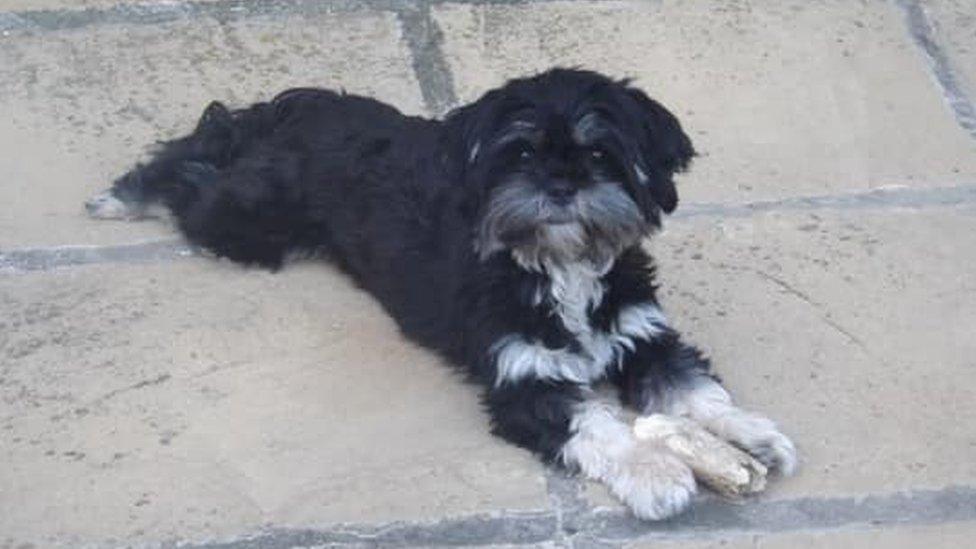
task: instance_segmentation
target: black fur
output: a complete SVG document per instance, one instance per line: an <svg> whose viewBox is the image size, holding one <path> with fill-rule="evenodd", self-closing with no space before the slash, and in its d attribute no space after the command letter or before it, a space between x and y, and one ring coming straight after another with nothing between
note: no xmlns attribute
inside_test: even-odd
<svg viewBox="0 0 976 549"><path fill-rule="evenodd" d="M407 116L376 100L317 89L295 89L243 110L228 110L217 102L207 108L193 134L164 144L151 160L117 180L111 193L137 212L156 201L169 207L186 239L216 254L246 264L278 269L291 251L315 251L329 257L379 300L409 338L441 353L483 385L494 433L553 462L569 436L573 408L582 398L582 383L547 379L500 380L492 345L512 333L549 348L581 352L579 341L539 295L551 281L544 265L579 259L609 267L601 277L606 293L589 318L595 328L610 331L624 306L655 301L652 261L639 244L678 203L672 175L688 166L694 149L675 118L666 109L624 81L615 81L590 71L557 69L529 78L513 81L439 121ZM619 372L608 364L602 377L619 384L624 400L644 410L671 387L708 372L708 362L669 330L662 337L637 344L625 353ZM581 246L559 232L565 217L577 225Z"/></svg>

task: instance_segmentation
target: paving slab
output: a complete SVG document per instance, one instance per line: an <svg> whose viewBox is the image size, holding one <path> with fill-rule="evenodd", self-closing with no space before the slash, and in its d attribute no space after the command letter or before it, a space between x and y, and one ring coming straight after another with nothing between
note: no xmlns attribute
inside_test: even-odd
<svg viewBox="0 0 976 549"><path fill-rule="evenodd" d="M559 65L574 65L637 79L635 83L670 107L684 123L702 155L683 181L685 201L734 202L869 189L889 185L933 186L973 181L976 176L976 140L959 126L907 29L903 10L891 2L804 1L716 3L668 1L549 2L508 5L444 4L433 11L446 39L442 47L461 101L471 100L505 79Z"/></svg>
<svg viewBox="0 0 976 549"><path fill-rule="evenodd" d="M358 10L334 10L322 5L303 9L284 7L237 18L231 10L221 21L205 15L152 24L93 24L57 30L17 29L0 35L0 110L7 114L0 121L0 148L18 153L4 155L0 162L5 206L0 214L0 248L69 244L118 243L157 238L164 234L157 224L91 224L83 215L82 201L131 167L155 141L190 131L207 103L217 98L235 107L269 98L291 86L326 86L382 97L406 111L417 114L423 110L422 99L395 13Z"/></svg>
<svg viewBox="0 0 976 549"><path fill-rule="evenodd" d="M976 522L962 522L930 526L910 526L838 531L824 531L772 534L744 534L701 540L651 540L625 545L625 549L795 549L881 547L888 549L956 549L969 546L976 535Z"/></svg>
<svg viewBox="0 0 976 549"><path fill-rule="evenodd" d="M277 275L196 258L156 265L106 265L0 277L0 429L4 442L0 450L0 543L74 546L88 544L113 546L234 539L269 529L309 529L346 523L382 524L394 521L437 521L456 516L543 509L548 505L543 468L526 453L490 437L474 390L430 354L406 342L373 300L325 265L296 265Z"/></svg>
<svg viewBox="0 0 976 549"><path fill-rule="evenodd" d="M926 14L932 19L937 38L942 46L946 48L948 56L960 85L965 91L971 101L976 101L976 0L928 0L922 4Z"/></svg>
<svg viewBox="0 0 976 549"><path fill-rule="evenodd" d="M976 323L976 286L971 275L976 267L976 209L970 207L770 213L740 218L688 218L672 224L652 245L660 261L664 304L672 322L711 354L716 370L741 405L772 416L797 443L802 461L799 475L773 483L764 500L855 497L976 484L976 431L976 425L960 420L976 413L976 343L970 335ZM590 484L587 495L596 506L618 507L601 486Z"/></svg>
<svg viewBox="0 0 976 549"><path fill-rule="evenodd" d="M223 541L258 547L369 545L617 546L732 547L962 547L976 531L976 428L965 420L976 413L976 284L976 144L944 75L972 98L972 0L861 2L595 2L345 2L0 0L0 148L0 168L0 382L0 547L211 544ZM276 275L189 256L174 239L166 223L95 223L82 216L81 202L131 164L153 140L186 131L211 98L243 105L297 84L330 86L381 97L414 114L473 99L504 79L557 65L576 65L627 76L677 111L703 154L681 183L684 206L650 247L660 259L664 300L672 322L708 351L739 403L775 418L800 446L802 471L744 506L705 501L678 520L651 525L631 519L601 487L552 474L525 454L490 437L474 391L429 353L404 341L374 301L325 264L299 264ZM22 24L11 13L43 9L43 25Z"/></svg>

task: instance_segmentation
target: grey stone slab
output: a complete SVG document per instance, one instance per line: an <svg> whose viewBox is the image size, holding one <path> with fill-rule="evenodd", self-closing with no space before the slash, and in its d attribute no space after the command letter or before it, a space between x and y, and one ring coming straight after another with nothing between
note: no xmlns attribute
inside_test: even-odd
<svg viewBox="0 0 976 549"><path fill-rule="evenodd" d="M83 215L82 201L133 165L155 141L190 131L207 103L217 98L235 107L269 98L290 86L327 86L381 97L412 114L423 110L422 99L396 16L390 12L355 10L284 11L219 21L207 15L148 25L93 25L54 31L9 31L0 36L0 109L7 115L0 119L0 148L8 152L0 160L2 210L0 214L0 248L63 244L124 243L157 238L164 234L157 224L90 223Z"/></svg>
<svg viewBox="0 0 976 549"><path fill-rule="evenodd" d="M681 118L702 155L681 182L686 201L735 202L870 189L893 185L923 186L970 182L976 178L976 142L957 123L906 25L903 11L891 2L807 1L784 2L551 2L508 5L447 5L435 7L434 15L445 37L443 47L461 101L471 100L508 78L543 70L553 65L576 65L620 76L636 76L636 84L666 104Z"/></svg>
<svg viewBox="0 0 976 549"><path fill-rule="evenodd" d="M971 274L976 267L976 209L969 207L872 211L767 213L736 219L690 218L674 224L654 241L666 309L673 323L711 354L716 370L742 406L772 416L797 443L802 467L796 477L772 483L764 499L843 497L976 485L976 427L966 419L976 412L976 343L970 335L976 322L976 291ZM617 507L600 486L588 485L588 498L597 506Z"/></svg>
<svg viewBox="0 0 976 549"><path fill-rule="evenodd" d="M0 277L0 456L0 543L49 545L121 545L236 539L268 529L336 529L343 523L370 524L417 520L431 523L451 517L493 516L505 510L531 513L513 522L531 542L553 519L531 517L548 506L543 468L530 456L491 437L473 389L429 353L406 342L372 299L324 264L297 265L276 275L197 258L164 264L92 266ZM470 519L466 528L489 528L493 521ZM447 524L443 536L460 535Z"/></svg>

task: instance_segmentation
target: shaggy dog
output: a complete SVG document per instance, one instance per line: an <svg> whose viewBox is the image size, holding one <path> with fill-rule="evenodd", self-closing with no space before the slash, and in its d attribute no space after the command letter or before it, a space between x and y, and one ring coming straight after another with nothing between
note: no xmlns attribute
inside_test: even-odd
<svg viewBox="0 0 976 549"><path fill-rule="evenodd" d="M678 204L673 175L687 167L695 152L674 115L628 83L583 70L555 69L532 77L514 80L438 120L406 116L377 100L320 89L292 89L267 102L236 111L213 102L190 135L163 144L147 164L138 165L86 204L92 217L139 218L157 204L169 209L187 240L217 255L245 264L277 269L294 253L311 253L331 259L377 299L410 339L439 353L481 385L493 433L549 462L603 482L641 518L662 519L685 509L697 487L691 470L682 460L659 445L636 439L617 404L597 397L593 388L604 381L616 387L622 402L642 412L687 416L784 475L796 464L794 445L766 418L737 408L711 371L708 360L669 326L655 296L654 265L640 244Z"/></svg>

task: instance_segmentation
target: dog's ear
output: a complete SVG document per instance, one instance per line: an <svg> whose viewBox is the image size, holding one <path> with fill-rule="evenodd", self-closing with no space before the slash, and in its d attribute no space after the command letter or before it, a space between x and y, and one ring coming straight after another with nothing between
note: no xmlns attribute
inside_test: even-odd
<svg viewBox="0 0 976 549"><path fill-rule="evenodd" d="M459 211L463 217L471 219L476 216L485 197L484 181L488 174L489 166L481 162L487 139L491 136L504 96L501 90L494 90L485 94L478 100L450 111L445 117L441 143L446 171L457 184L457 188L460 192L458 203Z"/></svg>
<svg viewBox="0 0 976 549"><path fill-rule="evenodd" d="M476 101L450 111L445 118L445 137L450 142L445 144L452 155L452 160L466 167L477 161L482 144L482 139L489 135L498 112L503 96L500 90L493 90L484 95Z"/></svg>
<svg viewBox="0 0 976 549"><path fill-rule="evenodd" d="M626 93L629 99L629 111L638 125L637 146L639 150L633 168L640 183L647 186L648 191L656 205L665 213L670 213L677 207L678 195L673 178L674 174L687 169L695 153L692 143L674 115L639 89L626 87Z"/></svg>

